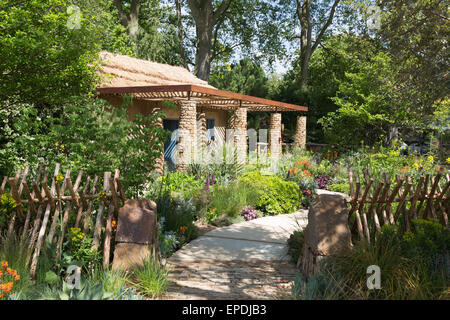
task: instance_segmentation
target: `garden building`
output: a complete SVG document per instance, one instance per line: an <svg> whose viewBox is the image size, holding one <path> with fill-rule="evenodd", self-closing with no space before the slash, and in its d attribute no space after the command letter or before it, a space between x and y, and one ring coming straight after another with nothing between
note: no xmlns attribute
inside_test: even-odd
<svg viewBox="0 0 450 320"><path fill-rule="evenodd" d="M157 170L161 170L164 162L175 163L178 170L184 170L192 160L196 149L202 146L218 149L226 142L230 142L234 145L238 158L245 161L248 150L247 112L270 111L270 122L267 141L268 149L272 158L280 157L282 150L282 135L281 112L293 112L292 115L297 117L297 125L294 142L298 147L305 147L306 139L306 118L302 113L308 111L306 107L225 91L216 89L204 81L196 77L185 68L163 64L105 52L101 52L102 68L102 82L98 90L98 95L116 107L122 105L122 94L133 95L133 104L127 109L130 116L140 113L144 116L154 112L163 111L166 116L156 124L176 133L170 140L165 143L165 151L157 166Z"/></svg>

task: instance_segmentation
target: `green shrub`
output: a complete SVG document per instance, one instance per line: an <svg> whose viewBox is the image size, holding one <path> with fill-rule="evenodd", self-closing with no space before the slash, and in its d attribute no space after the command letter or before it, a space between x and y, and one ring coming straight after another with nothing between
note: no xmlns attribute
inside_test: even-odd
<svg viewBox="0 0 450 320"><path fill-rule="evenodd" d="M104 172L119 169L124 189L128 197L137 197L150 178L149 174L154 168L155 162L163 150L162 143L167 137L166 132L161 128L144 124L156 122L159 115L149 115L144 117L139 113L130 121L127 108L133 102L129 99L125 99L121 108L113 108L105 100L80 97L71 97L60 109L57 117L47 117L37 121L32 115L16 123L17 127L23 127L33 122L39 122L40 127L31 129L26 137L15 136L10 145L5 145L8 149L13 147L18 150L15 157L11 156L9 163L3 163L2 151L0 154L0 171L11 176L18 168L28 164L33 171L39 162L50 166L49 171L53 171L53 167L58 161L62 168L69 169L73 172L83 171L86 175L103 177ZM0 150L4 149L3 144L0 140Z"/></svg>
<svg viewBox="0 0 450 320"><path fill-rule="evenodd" d="M256 192L256 197L255 208L266 214L272 215L276 214L289 213L293 212L300 207L301 199L301 194L298 186L295 182L285 181L276 175L263 173L257 171L244 174L239 181Z"/></svg>
<svg viewBox="0 0 450 320"><path fill-rule="evenodd" d="M188 199L197 194L204 186L202 182L198 180L192 175L186 173L180 172L171 172L157 179L157 184L156 189L160 188L162 193L174 193L181 194L184 198Z"/></svg>
<svg viewBox="0 0 450 320"><path fill-rule="evenodd" d="M130 284L137 288L141 293L151 298L160 297L167 289L169 285L168 275L168 271L165 266L160 263L160 261L152 255L145 260L143 267L137 268L134 271L134 276L132 280L129 280Z"/></svg>
<svg viewBox="0 0 450 320"><path fill-rule="evenodd" d="M331 185L327 187L330 191L343 193L348 194L350 190L350 188L349 183L339 183L335 184L331 184Z"/></svg>
<svg viewBox="0 0 450 320"><path fill-rule="evenodd" d="M17 205L15 201L9 193L3 193L0 198L0 230L5 230L8 226L14 213L14 209Z"/></svg>
<svg viewBox="0 0 450 320"><path fill-rule="evenodd" d="M174 232L177 236L178 241L177 245L180 246L196 237L196 230L194 225L194 221L196 217L196 208L193 203L193 199L186 200L180 195L175 198L170 195L163 193L156 200L158 209L157 214L159 220L164 219L164 228L163 233L170 231Z"/></svg>
<svg viewBox="0 0 450 320"><path fill-rule="evenodd" d="M235 182L228 185L222 185L216 184L211 188L210 201L209 205L210 209L207 214L206 219L211 221L215 219L208 219L208 214L214 213L216 219L218 216L225 215L233 218L237 217L242 209L247 205L253 205L256 203L257 197L255 190L246 186L244 183Z"/></svg>
<svg viewBox="0 0 450 320"><path fill-rule="evenodd" d="M288 253L292 259L293 262L296 263L301 255L302 253L303 246L304 242L304 232L302 231L294 231L293 233L287 241L288 249Z"/></svg>
<svg viewBox="0 0 450 320"><path fill-rule="evenodd" d="M432 222L419 221L417 227L418 231L416 234L408 233L404 235L399 234L393 226L383 226L382 231L374 242L370 244L362 241L357 242L352 249L344 250L321 261L322 271L312 278L312 283L297 282L293 288L293 293L301 298L322 299L449 299L448 288L449 276L446 272L448 265L443 268L435 268L435 261L428 258L441 254L448 254L448 231ZM370 264L380 266L381 274L381 290L368 290L367 285L367 268Z"/></svg>
<svg viewBox="0 0 450 320"><path fill-rule="evenodd" d="M417 258L424 261L424 263L430 267L432 272L437 272L442 271L447 273L450 268L450 261L446 260L450 252L450 230L447 229L437 221L431 220L418 219L411 221L415 229L415 232L407 232L402 235L402 243L403 249L406 255L411 258ZM450 278L450 273L446 275Z"/></svg>

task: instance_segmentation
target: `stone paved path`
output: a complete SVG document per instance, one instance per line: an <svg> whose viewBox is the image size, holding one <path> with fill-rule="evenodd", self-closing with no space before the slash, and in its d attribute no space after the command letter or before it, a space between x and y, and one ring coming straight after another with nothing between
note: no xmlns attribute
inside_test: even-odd
<svg viewBox="0 0 450 320"><path fill-rule="evenodd" d="M307 211L302 210L292 214L266 217L213 230L194 240L175 253L167 262L171 270L170 279L172 283L171 287L164 299L184 299L188 300L225 299L239 300L254 299L282 299L289 296L291 282L295 279L296 269L287 253L286 241L292 232L306 226L307 222Z"/></svg>

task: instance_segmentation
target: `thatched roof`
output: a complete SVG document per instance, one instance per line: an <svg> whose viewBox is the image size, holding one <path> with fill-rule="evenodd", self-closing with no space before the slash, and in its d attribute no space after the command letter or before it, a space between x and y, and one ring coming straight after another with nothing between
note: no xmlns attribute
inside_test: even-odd
<svg viewBox="0 0 450 320"><path fill-rule="evenodd" d="M239 107L246 107L250 111L308 111L306 107L265 99L217 89L211 86L206 82L196 77L185 68L163 64L102 51L100 57L103 63L100 71L103 81L97 90L98 94L105 96L115 95L130 94L139 99L158 101L164 101L195 100L200 106L213 109L228 110L233 110Z"/></svg>
<svg viewBox="0 0 450 320"><path fill-rule="evenodd" d="M162 85L178 85L193 84L213 88L206 82L196 77L188 70L184 68L150 61L112 53L104 51L101 51L100 57L103 64L100 71L102 78L101 88L141 86Z"/></svg>

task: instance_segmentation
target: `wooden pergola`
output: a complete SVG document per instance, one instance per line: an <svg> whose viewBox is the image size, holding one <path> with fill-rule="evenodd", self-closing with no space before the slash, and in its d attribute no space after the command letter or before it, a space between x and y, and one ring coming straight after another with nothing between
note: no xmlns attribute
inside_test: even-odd
<svg viewBox="0 0 450 320"><path fill-rule="evenodd" d="M103 96L113 96L125 94L129 94L138 99L153 101L195 101L198 106L207 107L212 109L229 110L233 110L239 107L245 107L249 111L269 111L273 112L300 111L304 112L309 111L307 107L256 97L212 88L199 85L188 84L186 85L163 85L116 87L106 87L97 89L98 93Z"/></svg>

